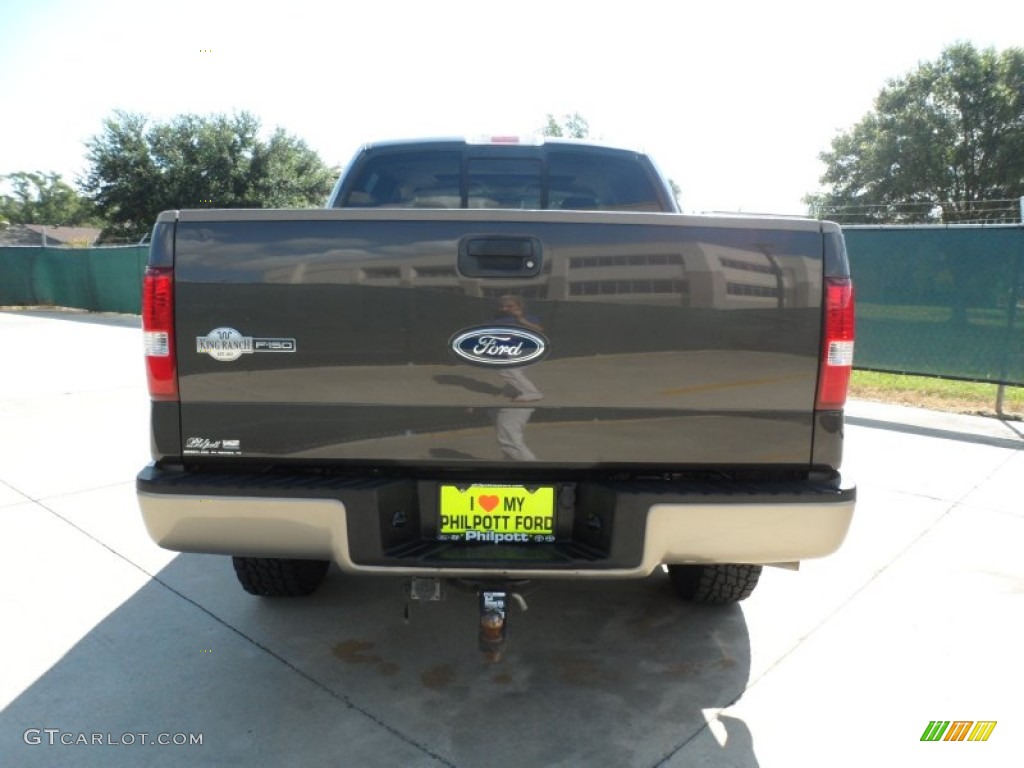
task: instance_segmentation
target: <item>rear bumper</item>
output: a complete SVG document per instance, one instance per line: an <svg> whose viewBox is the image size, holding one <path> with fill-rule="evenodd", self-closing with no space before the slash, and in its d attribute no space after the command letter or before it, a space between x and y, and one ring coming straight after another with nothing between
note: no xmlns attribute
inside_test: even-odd
<svg viewBox="0 0 1024 768"><path fill-rule="evenodd" d="M855 505L855 487L837 476L827 482L755 486L715 486L674 483L572 483L572 506L558 509L566 535L555 545L442 544L434 539L434 482L378 479L332 479L284 476L206 475L163 471L151 465L138 475L138 499L147 531L157 544L170 550L243 556L334 560L346 572L469 578L626 578L647 576L662 563L790 563L833 553L846 537Z"/></svg>

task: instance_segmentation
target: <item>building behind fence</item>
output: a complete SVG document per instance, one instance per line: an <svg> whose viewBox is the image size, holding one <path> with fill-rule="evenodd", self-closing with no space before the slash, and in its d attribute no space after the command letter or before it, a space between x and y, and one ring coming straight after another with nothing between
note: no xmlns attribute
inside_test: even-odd
<svg viewBox="0 0 1024 768"><path fill-rule="evenodd" d="M845 232L857 294L857 330L856 367L870 370L939 376L1024 386L1024 225L1006 226L846 226ZM148 246L81 249L0 246L0 306L51 305L102 311L139 313L142 281ZM679 259L680 280L685 278L685 261Z"/></svg>

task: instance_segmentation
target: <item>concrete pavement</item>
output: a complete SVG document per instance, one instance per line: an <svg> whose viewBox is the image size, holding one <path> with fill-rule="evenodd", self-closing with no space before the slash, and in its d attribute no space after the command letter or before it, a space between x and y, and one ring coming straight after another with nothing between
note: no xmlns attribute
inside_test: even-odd
<svg viewBox="0 0 1024 768"><path fill-rule="evenodd" d="M1017 765L1024 748L1021 645L1024 638L1024 502L1024 440L1021 425L861 402L849 406L846 470L859 481L860 499L850 538L838 554L791 572L767 569L752 599L723 611L678 604L661 574L639 582L546 584L531 595L529 612L512 614L509 657L499 665L484 665L476 651L474 598L454 592L444 603L414 606L410 623L402 619L401 581L332 575L309 600L263 601L242 593L226 558L165 553L145 536L134 500L134 475L147 459L147 405L137 318L61 313L0 312L0 595L4 630L0 635L0 765L12 765L690 766ZM922 743L921 733L933 719L998 721L988 742ZM201 735L202 744L151 744L163 735L171 742Z"/></svg>

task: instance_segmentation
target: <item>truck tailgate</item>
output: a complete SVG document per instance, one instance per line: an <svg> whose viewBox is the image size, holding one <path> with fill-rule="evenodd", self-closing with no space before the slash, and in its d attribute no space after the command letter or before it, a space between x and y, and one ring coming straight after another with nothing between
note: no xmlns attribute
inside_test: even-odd
<svg viewBox="0 0 1024 768"><path fill-rule="evenodd" d="M321 464L332 462L459 467L536 460L553 467L633 466L677 468L715 465L808 466L811 460L815 394L820 356L823 248L819 223L804 220L726 219L662 214L473 210L373 210L312 211L181 211L176 224L174 263L182 452L193 462L249 460ZM539 337L543 353L523 366L505 366L487 358L481 329L519 329ZM510 295L523 304L524 326L500 310ZM453 351L461 335L477 332L465 347L469 360ZM522 342L523 333L512 333L505 344Z"/></svg>

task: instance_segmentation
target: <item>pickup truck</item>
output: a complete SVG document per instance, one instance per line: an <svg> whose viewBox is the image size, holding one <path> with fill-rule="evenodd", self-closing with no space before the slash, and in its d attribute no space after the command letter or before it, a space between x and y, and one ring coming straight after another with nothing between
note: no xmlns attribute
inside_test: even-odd
<svg viewBox="0 0 1024 768"><path fill-rule="evenodd" d="M834 223L798 218L684 215L652 162L644 154L590 143L426 140L367 145L354 157L323 210L184 210L163 212L155 225L144 283L144 332L151 410L152 460L136 479L141 515L154 542L170 550L228 555L245 591L264 596L306 595L320 584L332 561L347 573L403 576L409 599L437 599L449 582L476 585L480 596L482 647L503 631L509 600L526 580L643 578L664 569L680 598L726 604L749 597L765 564L787 567L834 552L846 536L855 505L855 486L842 474L843 412L853 355L853 292L842 232Z"/></svg>

